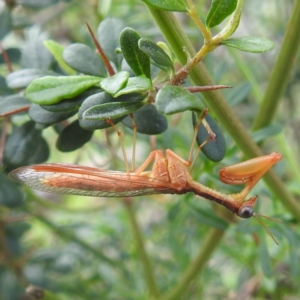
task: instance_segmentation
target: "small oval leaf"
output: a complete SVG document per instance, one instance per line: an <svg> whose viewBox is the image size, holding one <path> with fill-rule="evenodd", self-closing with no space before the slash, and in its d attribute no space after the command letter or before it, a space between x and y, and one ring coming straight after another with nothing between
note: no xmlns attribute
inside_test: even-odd
<svg viewBox="0 0 300 300"><path fill-rule="evenodd" d="M201 112L204 109L199 98L198 98L187 90L181 87L177 86L172 86L168 85L160 89L156 97L156 104L158 111L164 114L173 114L189 110Z"/></svg>
<svg viewBox="0 0 300 300"><path fill-rule="evenodd" d="M51 71L36 69L23 69L10 73L6 78L7 86L13 89L21 89L26 87L34 80L43 77L48 76L52 76L59 75Z"/></svg>
<svg viewBox="0 0 300 300"><path fill-rule="evenodd" d="M9 207L9 208L18 206L22 204L23 196L23 195L14 182L8 179L6 175L2 171L0 174L0 203L1 207L3 205Z"/></svg>
<svg viewBox="0 0 300 300"><path fill-rule="evenodd" d="M77 72L73 69L64 61L63 56L64 47L62 46L58 43L52 40L47 40L43 42L45 46L51 53L57 62L61 69L70 75L75 75L76 73Z"/></svg>
<svg viewBox="0 0 300 300"><path fill-rule="evenodd" d="M141 76L137 76L139 77L130 77L127 82L125 87L117 92L117 93L112 96L115 98L116 98L122 95L137 93L144 93L150 90L151 88L151 82L148 78Z"/></svg>
<svg viewBox="0 0 300 300"><path fill-rule="evenodd" d="M48 146L46 142L42 136L40 131L35 128L35 122L29 121L21 126L14 129L11 135L9 136L5 145L4 154L4 163L7 167L8 170L18 167L32 164L41 163L48 159L49 154L49 150Z"/></svg>
<svg viewBox="0 0 300 300"><path fill-rule="evenodd" d="M14 90L9 88L6 81L5 77L4 77L0 75L0 96L2 96L11 95L15 93L15 91Z"/></svg>
<svg viewBox="0 0 300 300"><path fill-rule="evenodd" d="M121 19L113 18L107 18L101 22L97 30L97 34L99 42L103 50L107 56L115 65L118 71L121 66L122 57L122 53L115 51L120 48L120 43L119 38L120 34L125 27L125 25Z"/></svg>
<svg viewBox="0 0 300 300"><path fill-rule="evenodd" d="M158 113L154 105L150 104L149 104L140 108L140 109L133 113L134 120L136 125L137 132L144 134L151 135L161 134L163 132L167 129L168 125L167 120L165 116ZM132 129L133 125L130 117L128 115L122 122L124 125Z"/></svg>
<svg viewBox="0 0 300 300"><path fill-rule="evenodd" d="M273 49L275 44L271 41L267 39L258 37L242 37L240 38L232 38L224 40L221 44L224 45L231 47L236 48L242 51L256 53L260 53L268 51Z"/></svg>
<svg viewBox="0 0 300 300"><path fill-rule="evenodd" d="M26 41L22 47L22 51L21 64L23 68L40 69L45 70L49 70L53 62L53 58L51 54L47 49L43 43L45 39L46 35L45 33L41 31L41 27L31 26L33 27L28 28L28 37Z"/></svg>
<svg viewBox="0 0 300 300"><path fill-rule="evenodd" d="M28 112L29 116L34 122L45 125L51 125L64 120L74 115L76 112L75 110L66 112L55 112L57 113L47 111L43 109L40 105L32 104Z"/></svg>
<svg viewBox="0 0 300 300"><path fill-rule="evenodd" d="M206 27L208 28L212 28L218 25L227 17L233 13L237 5L237 0L212 0L212 3L206 18Z"/></svg>
<svg viewBox="0 0 300 300"><path fill-rule="evenodd" d="M206 115L205 118L207 122L212 130L216 135L215 141L210 141L205 145L201 148L201 152L203 152L207 158L211 160L212 161L217 162L221 161L224 157L226 153L226 142L223 133L218 125L215 121L210 115ZM201 145L209 136L205 127L201 124L198 131L196 139L198 145ZM193 112L193 126L195 126L197 122L197 119L195 114Z"/></svg>
<svg viewBox="0 0 300 300"><path fill-rule="evenodd" d="M127 115L130 113L132 113L140 108L144 105L142 102L111 102L113 103L108 103L94 106L87 110L83 113L83 119L90 120L104 120L107 118L112 118L112 119Z"/></svg>
<svg viewBox="0 0 300 300"><path fill-rule="evenodd" d="M26 90L26 95L29 100L34 103L48 105L57 103L64 99L68 99L73 97L81 93L87 89L100 83L101 79L100 77L88 76L62 76L56 77L48 76L36 80L31 83Z"/></svg>
<svg viewBox="0 0 300 300"><path fill-rule="evenodd" d="M78 117L80 126L85 129L90 130L104 129L105 128L111 127L111 125L104 120L89 120L83 119L83 113L90 108L100 104L109 103L115 100L108 94L104 92L102 92L93 95L87 98L83 103L80 108L78 112ZM121 116L123 117L113 119L114 124L116 124L122 120L125 116Z"/></svg>
<svg viewBox="0 0 300 300"><path fill-rule="evenodd" d="M77 71L81 73L96 76L102 77L107 76L106 69L99 55L98 55L89 47L84 44L76 43L67 47L63 52L63 58L66 63L71 67Z"/></svg>
<svg viewBox="0 0 300 300"><path fill-rule="evenodd" d="M122 71L114 75L103 79L100 84L100 87L109 94L113 95L115 94L121 89L125 87L129 77L129 73L126 71Z"/></svg>
<svg viewBox="0 0 300 300"><path fill-rule="evenodd" d="M150 40L145 38L141 38L138 43L139 48L144 52L160 67L160 66L165 67L172 69L174 69L173 63L168 55L165 53L163 49L156 44Z"/></svg>
<svg viewBox="0 0 300 300"><path fill-rule="evenodd" d="M92 95L100 92L102 90L99 88L93 87L74 97L74 98L63 100L60 102L56 104L48 105L41 105L42 108L50 112L63 112L74 111L78 110L85 99Z"/></svg>
<svg viewBox="0 0 300 300"><path fill-rule="evenodd" d="M140 50L138 46L138 42L141 37L138 32L131 28L126 28L121 32L120 39L120 44L121 50L126 61L136 76L144 75L149 78L151 78L150 69L150 60L147 54Z"/></svg>
<svg viewBox="0 0 300 300"><path fill-rule="evenodd" d="M5 50L7 55L10 62L11 63L17 63L19 62L21 57L21 53L20 49L16 48L8 48L6 49ZM0 55L0 64L5 64L5 61L3 55L3 51ZM0 26L1 28L1 24Z"/></svg>
<svg viewBox="0 0 300 300"><path fill-rule="evenodd" d="M188 11L188 7L185 1L181 0L163 0L165 1L157 0L141 0L146 4L158 9L163 10L169 11L186 12Z"/></svg>
<svg viewBox="0 0 300 300"><path fill-rule="evenodd" d="M4 101L0 101L0 117L1 117L17 113L21 111L28 110L31 104L32 103L25 98L21 96L15 95L13 96L6 97Z"/></svg>
<svg viewBox="0 0 300 300"><path fill-rule="evenodd" d="M78 149L81 147L90 140L93 134L93 131L86 130L82 128L79 124L79 120L76 120L70 124L66 127L64 129L60 134L56 142L56 148L62 152L70 152Z"/></svg>

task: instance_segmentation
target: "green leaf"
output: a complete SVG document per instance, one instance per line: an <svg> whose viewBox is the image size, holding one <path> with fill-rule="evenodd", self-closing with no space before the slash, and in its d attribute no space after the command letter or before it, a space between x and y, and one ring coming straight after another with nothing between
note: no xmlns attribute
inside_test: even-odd
<svg viewBox="0 0 300 300"><path fill-rule="evenodd" d="M0 75L0 96L4 96L14 94L14 90L10 89L7 84L5 77L4 77Z"/></svg>
<svg viewBox="0 0 300 300"><path fill-rule="evenodd" d="M79 72L85 74L102 77L107 76L106 69L99 55L93 50L89 47L83 44L75 43L67 47L63 52L63 58L68 65Z"/></svg>
<svg viewBox="0 0 300 300"><path fill-rule="evenodd" d="M143 92L140 93L138 92L134 93L131 93L122 95L118 97L114 97L112 102L139 102L144 100L147 96L147 94Z"/></svg>
<svg viewBox="0 0 300 300"><path fill-rule="evenodd" d="M224 19L233 13L237 5L237 0L212 0L212 3L206 18L206 27L208 28L212 28L216 26L221 23Z"/></svg>
<svg viewBox="0 0 300 300"><path fill-rule="evenodd" d="M145 38L141 38L138 43L139 48L144 52L160 67L160 66L165 67L172 69L174 69L173 63L170 58L164 51L163 49L156 44L150 40Z"/></svg>
<svg viewBox="0 0 300 300"><path fill-rule="evenodd" d="M138 42L140 38L138 32L131 28L125 28L121 33L120 38L120 42L121 50L126 61L136 76L144 75L150 79L151 78L150 69L150 60L147 54L140 50L138 46Z"/></svg>
<svg viewBox="0 0 300 300"><path fill-rule="evenodd" d="M226 98L227 99L229 104L233 107L245 100L249 95L251 93L252 87L250 83L248 82L244 82L232 88L233 89L228 89L226 92L225 90Z"/></svg>
<svg viewBox="0 0 300 300"><path fill-rule="evenodd" d="M21 53L20 49L16 48L7 48L6 50L5 48L6 55L7 53L8 58L11 63L17 63L19 62L21 57ZM0 54L0 64L5 64L5 61L3 56L3 52L1 53Z"/></svg>
<svg viewBox="0 0 300 300"><path fill-rule="evenodd" d="M259 257L261 263L261 267L263 272L265 276L270 277L273 275L271 259L269 254L265 239L265 235L264 234L260 240L258 251Z"/></svg>
<svg viewBox="0 0 300 300"><path fill-rule="evenodd" d="M188 7L186 3L186 1L180 0L141 0L146 4L158 9L162 10L171 11L186 12L188 11Z"/></svg>
<svg viewBox="0 0 300 300"><path fill-rule="evenodd" d="M78 110L85 99L92 95L100 92L101 90L100 88L92 87L80 94L70 99L63 100L60 102L56 104L48 105L41 105L42 108L50 112L64 112Z"/></svg>
<svg viewBox="0 0 300 300"><path fill-rule="evenodd" d="M48 146L46 142L42 136L40 131L35 128L35 122L29 121L21 126L14 129L11 135L9 136L5 145L4 154L4 163L7 167L10 170L14 168L26 165L41 163L48 159L49 154L49 150Z"/></svg>
<svg viewBox="0 0 300 300"><path fill-rule="evenodd" d="M12 29L12 19L10 10L5 5L1 7L0 16L0 42Z"/></svg>
<svg viewBox="0 0 300 300"><path fill-rule="evenodd" d="M225 45L231 47L236 48L242 51L248 52L259 53L265 52L273 49L275 44L271 41L267 39L258 37L242 37L240 38L232 38L222 41L221 45Z"/></svg>
<svg viewBox="0 0 300 300"><path fill-rule="evenodd" d="M23 195L19 189L18 189L16 184L7 178L6 174L5 174L1 172L0 175L0 205L2 205L12 208L10 207L15 207L21 205L23 199Z"/></svg>
<svg viewBox="0 0 300 300"><path fill-rule="evenodd" d="M43 43L46 38L46 34L40 31L40 27L33 26L28 29L27 36L29 37L26 42L22 48L22 64L23 68L38 69L45 70L49 70L53 62L53 58L51 54L47 49Z"/></svg>
<svg viewBox="0 0 300 300"><path fill-rule="evenodd" d="M177 86L172 86L168 85L161 88L157 94L156 100L156 104L158 111L164 114L173 114L181 112L188 110L196 111L200 112L204 110L200 100L194 95L187 90L181 87Z"/></svg>
<svg viewBox="0 0 300 300"><path fill-rule="evenodd" d="M168 126L167 120L165 116L158 113L154 105L150 104L146 105L145 105L135 112L133 114L134 120L136 125L137 131L138 132L143 134L152 135L160 134L166 130ZM128 115L127 117L123 119L122 123L126 126L132 129L133 125L130 117Z"/></svg>
<svg viewBox="0 0 300 300"><path fill-rule="evenodd" d="M52 40L47 40L43 42L45 46L51 53L63 71L70 75L75 75L76 73L77 72L73 69L64 61L63 56L64 47L62 46L58 43Z"/></svg>
<svg viewBox="0 0 300 300"><path fill-rule="evenodd" d="M27 99L21 96L15 95L7 97L2 101L0 101L0 117L16 113L23 109L28 109L31 104Z"/></svg>
<svg viewBox="0 0 300 300"><path fill-rule="evenodd" d="M109 94L113 95L117 93L120 89L124 88L127 82L129 77L129 73L126 71L122 71L114 75L103 79L100 84L100 87Z"/></svg>
<svg viewBox="0 0 300 300"><path fill-rule="evenodd" d="M275 136L282 132L283 128L280 125L276 124L272 124L254 132L251 132L251 135L253 139L256 143L259 143L272 136Z"/></svg>
<svg viewBox="0 0 300 300"><path fill-rule="evenodd" d="M101 80L101 77L87 76L66 76L54 77L48 76L36 80L31 83L26 90L26 97L34 103L47 105L54 104L59 102L63 99L68 99L73 97L81 93L91 87L99 84Z"/></svg>
<svg viewBox="0 0 300 300"><path fill-rule="evenodd" d="M112 102L114 103L109 103L98 105L95 106L90 108L83 113L83 119L90 120L104 120L107 118L112 118L112 119L127 115L130 113L132 113L140 108L144 105L142 102Z"/></svg>
<svg viewBox="0 0 300 300"><path fill-rule="evenodd" d="M101 22L97 30L98 40L102 48L109 60L113 62L118 70L121 68L122 54L116 49L120 49L120 43L119 38L120 34L125 27L125 25L122 20L114 18L107 18Z"/></svg>
<svg viewBox="0 0 300 300"><path fill-rule="evenodd" d="M158 42L157 44L168 56L171 60L174 66L174 62L175 58L174 54L170 48L166 43L162 42Z"/></svg>
<svg viewBox="0 0 300 300"><path fill-rule="evenodd" d="M207 122L212 130L216 135L215 141L210 141L205 145L201 148L201 152L209 159L212 161L217 162L221 161L224 157L226 153L226 141L222 131L216 122L210 115L206 115L205 118ZM205 127L201 124L198 131L196 139L198 145L201 145L209 136ZM193 126L195 126L198 120L197 119L195 114L193 113L192 119L193 121Z"/></svg>
<svg viewBox="0 0 300 300"><path fill-rule="evenodd" d="M25 69L27 68L10 73L6 78L7 86L13 89L21 89L26 87L34 80L42 77L49 76L54 76L57 74L51 71L36 69Z"/></svg>
<svg viewBox="0 0 300 300"><path fill-rule="evenodd" d="M56 142L56 145L57 149L63 152L70 152L76 150L80 148L92 138L93 132L82 128L79 124L79 120L76 120L66 127L64 129L59 136Z"/></svg>
<svg viewBox="0 0 300 300"><path fill-rule="evenodd" d="M90 108L100 104L109 103L115 100L113 97L108 94L104 92L102 92L93 95L87 98L83 103L80 108L78 112L78 117L80 126L85 129L90 130L104 129L105 128L111 127L111 125L104 120L89 120L83 119L83 113ZM116 124L122 120L125 116L121 116L123 117L113 119L114 124Z"/></svg>
<svg viewBox="0 0 300 300"><path fill-rule="evenodd" d="M137 77L130 77L127 82L125 87L117 92L117 93L113 95L114 98L118 97L122 95L136 93L141 93L148 92L151 88L151 82L148 78L141 76Z"/></svg>
<svg viewBox="0 0 300 300"><path fill-rule="evenodd" d="M48 126L48 125L52 125L58 122L60 122L72 116L76 113L76 110L64 112L59 112L53 113L55 112L50 112L42 108L40 105L32 104L28 112L29 116L34 122Z"/></svg>

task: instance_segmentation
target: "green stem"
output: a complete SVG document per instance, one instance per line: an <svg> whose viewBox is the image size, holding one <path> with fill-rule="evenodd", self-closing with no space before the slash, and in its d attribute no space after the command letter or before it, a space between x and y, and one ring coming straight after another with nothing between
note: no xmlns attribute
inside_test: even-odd
<svg viewBox="0 0 300 300"><path fill-rule="evenodd" d="M186 291L189 286L190 282L197 277L197 276L202 270L206 263L209 259L212 253L217 247L223 236L225 232L212 227L208 233L202 245L201 246L200 250L183 275L179 283L168 293L160 298L163 300L173 300L180 299L180 296Z"/></svg>
<svg viewBox="0 0 300 300"><path fill-rule="evenodd" d="M155 280L154 275L153 269L149 258L145 249L143 238L143 237L136 219L134 208L131 199L126 199L123 201L127 212L132 230L133 235L136 242L137 249L139 254L144 271L144 273L149 292L152 298L156 299L159 295Z"/></svg>
<svg viewBox="0 0 300 300"><path fill-rule="evenodd" d="M208 31L203 23L199 17L195 8L194 4L192 0L188 0L189 11L188 13L190 17L194 22L197 26L204 38L205 43L210 42L212 38L210 31Z"/></svg>
<svg viewBox="0 0 300 300"><path fill-rule="evenodd" d="M214 112L219 121L225 129L232 137L243 152L247 158L255 157L263 155L260 149L255 143L244 126L219 90L203 92L202 94L210 110ZM195 53L194 49L177 20L172 13L157 10L148 6L148 8L171 48L181 63L182 64L186 64L186 56L183 50L184 47L191 55L193 57ZM291 194L290 194L285 185L275 173L276 172L269 171L264 177L271 190L282 202L290 211L294 215L296 219L300 221L300 207ZM190 77L196 85L214 85L213 79L212 79L205 66L201 62L190 72Z"/></svg>
<svg viewBox="0 0 300 300"><path fill-rule="evenodd" d="M227 48L229 52L234 59L236 64L249 83L251 84L253 94L257 104L261 103L263 98L263 93L256 78L253 73L250 69L248 65L242 60L237 51L229 47ZM297 160L289 144L286 140L283 133L276 136L276 140L279 148L288 165L289 170L292 172L291 175L292 177L297 179L300 185L300 177L299 164L296 164ZM261 67L265 67L262 64Z"/></svg>
<svg viewBox="0 0 300 300"><path fill-rule="evenodd" d="M229 20L225 27L224 27L220 33L216 35L213 39L215 42L220 43L224 40L228 38L233 34L237 27L238 27L242 10L243 2L243 0L238 0L236 8L232 15L231 15Z"/></svg>
<svg viewBox="0 0 300 300"><path fill-rule="evenodd" d="M268 86L262 104L253 124L253 131L264 127L270 124L274 118L277 111L280 100L289 79L292 68L296 60L300 44L300 0L295 0L291 18L290 19L286 30L281 49L279 53L271 74Z"/></svg>

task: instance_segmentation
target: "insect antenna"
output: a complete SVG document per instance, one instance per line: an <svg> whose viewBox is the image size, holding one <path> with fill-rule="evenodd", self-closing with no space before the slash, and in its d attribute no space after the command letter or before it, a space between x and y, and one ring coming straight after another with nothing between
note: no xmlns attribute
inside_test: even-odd
<svg viewBox="0 0 300 300"><path fill-rule="evenodd" d="M265 216L260 214L254 213L253 216L262 226L267 232L276 244L279 245L279 244L270 231L259 218L260 217L261 217L272 220L279 223L281 223L283 222L279 220L274 218Z"/></svg>

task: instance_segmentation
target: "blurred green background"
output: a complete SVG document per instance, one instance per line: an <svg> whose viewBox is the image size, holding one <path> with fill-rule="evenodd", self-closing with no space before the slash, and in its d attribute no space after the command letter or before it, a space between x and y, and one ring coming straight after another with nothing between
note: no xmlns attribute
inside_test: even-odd
<svg viewBox="0 0 300 300"><path fill-rule="evenodd" d="M299 221L292 212L284 206L277 195L271 192L262 179L250 194L259 196L256 212L281 220L283 224L268 220L262 220L280 244L276 245L259 223L253 218L246 220L237 220L218 206L191 194L143 196L133 199L131 206L119 199L92 198L44 193L17 186L7 179L4 166L0 176L0 300L37 299L24 296L26 287L31 284L47 290L44 299L150 299L151 278L155 280L154 290L158 290L163 299L299 299ZM232 89L222 91L230 105L264 153L279 152L283 154L283 158L274 168L288 190L297 201L300 194L299 150L299 81L300 75L299 50L295 57L288 57L294 63L273 122L259 131L252 132L253 122L262 104L273 66L279 53L293 8L300 1L245 1L240 25L233 36L258 36L268 38L276 44L274 50L261 54L247 53L224 47L217 48L205 58L204 63L216 83L230 85ZM128 26L156 42L165 40L144 3L138 0L38 1L5 1L1 0L0 9L12 7L13 27L9 33L2 37L1 47L15 51L11 57L13 71L25 68L28 58L20 53L31 46L30 54L37 55L42 41L50 38L65 46L71 43L83 43L95 48L86 26L87 21L95 33L100 22L109 17L119 18ZM58 134L51 128L44 129L42 134L50 148L49 162L73 163L116 170L125 170L117 136L113 130L97 131L90 142L80 149L69 153L59 152L54 145ZM168 116L169 128L162 134L154 137L138 134L136 162L138 167L153 149L171 149L187 160L193 131L190 111L180 115ZM241 187L222 184L218 178L218 169L246 159L230 135L224 130L227 146L226 158L219 163L211 162L201 154L192 172L194 179L214 189L227 193L239 191ZM183 13L174 13L196 49L201 47L203 39L193 22ZM0 102L12 92L4 83L9 71L2 57L0 63ZM204 19L212 1L195 1L200 18ZM133 139L131 130L121 127L124 133L126 150L130 157ZM23 114L11 118L14 125L21 125L29 118ZM182 284L185 291L177 298L171 298L171 294ZM13 126L1 118L0 123L10 134ZM196 269L191 282L187 277L194 265ZM36 146L30 143L30 150Z"/></svg>

